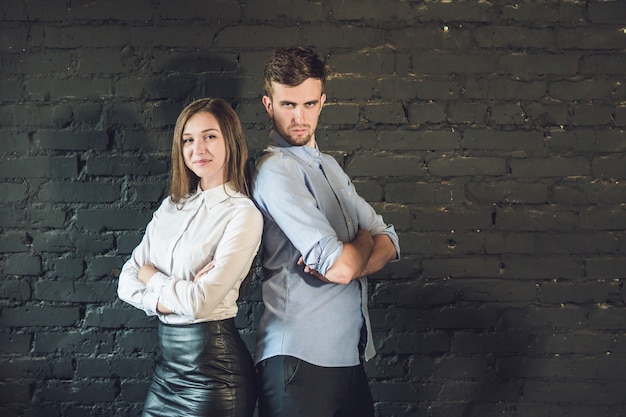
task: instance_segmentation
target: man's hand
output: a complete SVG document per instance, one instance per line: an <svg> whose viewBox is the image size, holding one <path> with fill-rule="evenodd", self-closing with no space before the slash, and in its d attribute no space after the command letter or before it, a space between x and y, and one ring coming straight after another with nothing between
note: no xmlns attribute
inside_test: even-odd
<svg viewBox="0 0 626 417"><path fill-rule="evenodd" d="M317 271L311 268L307 265L305 265L303 257L301 256L298 261L297 264L303 266L304 266L304 272L305 272L317 278L323 282L327 283L331 283L331 281L330 281L320 273Z"/></svg>

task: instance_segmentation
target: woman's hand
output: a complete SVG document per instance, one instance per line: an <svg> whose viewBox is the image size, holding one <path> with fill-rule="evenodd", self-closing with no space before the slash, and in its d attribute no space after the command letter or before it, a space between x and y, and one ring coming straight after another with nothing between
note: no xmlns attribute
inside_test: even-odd
<svg viewBox="0 0 626 417"><path fill-rule="evenodd" d="M201 269L197 272L194 278L193 282L198 282L203 276L204 275L214 268L214 266L215 260L213 260L208 263Z"/></svg>
<svg viewBox="0 0 626 417"><path fill-rule="evenodd" d="M145 285L147 285L151 278L158 272L159 272L155 267L154 265L149 263L150 264L146 264L141 267L138 273L138 280L144 284Z"/></svg>

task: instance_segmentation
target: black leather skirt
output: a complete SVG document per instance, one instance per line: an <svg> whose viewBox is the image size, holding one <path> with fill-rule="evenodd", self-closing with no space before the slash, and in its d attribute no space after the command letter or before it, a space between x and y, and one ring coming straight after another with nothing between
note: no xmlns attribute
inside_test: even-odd
<svg viewBox="0 0 626 417"><path fill-rule="evenodd" d="M236 327L233 319L187 325L170 325L159 323L158 330L158 346L154 376L144 406L143 417L173 417L177 416L194 417L251 417L254 411L256 396L252 358Z"/></svg>

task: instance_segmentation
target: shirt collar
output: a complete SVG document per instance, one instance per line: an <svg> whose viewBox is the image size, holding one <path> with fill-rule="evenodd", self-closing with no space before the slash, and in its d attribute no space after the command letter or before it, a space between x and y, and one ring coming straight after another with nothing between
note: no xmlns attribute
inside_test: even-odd
<svg viewBox="0 0 626 417"><path fill-rule="evenodd" d="M239 194L233 187L231 183L227 181L227 183L216 186L207 190L202 190L198 183L197 192L191 197L190 197L189 201L199 199L198 202L202 202L209 208L214 206L226 200L231 197L238 196Z"/></svg>
<svg viewBox="0 0 626 417"><path fill-rule="evenodd" d="M275 148L289 152L295 156L311 165L313 160L318 160L322 157L317 144L315 141L315 148L310 147L305 145L299 146L295 146L288 143L276 130L272 129L270 132L269 136L272 141L272 144Z"/></svg>

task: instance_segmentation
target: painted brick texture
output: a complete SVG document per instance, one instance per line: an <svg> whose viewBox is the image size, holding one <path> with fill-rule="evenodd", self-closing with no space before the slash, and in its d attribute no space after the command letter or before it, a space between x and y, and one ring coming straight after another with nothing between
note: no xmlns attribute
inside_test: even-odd
<svg viewBox="0 0 626 417"><path fill-rule="evenodd" d="M118 271L140 238L152 213L167 192L171 134L178 112L195 97L222 96L234 105L243 122L251 151L261 151L267 140L268 121L261 104L263 63L274 47L298 44L315 47L332 69L327 86L328 101L317 134L318 144L341 162L361 193L399 232L404 257L371 278L371 312L379 355L367 364L378 417L404 416L415 417L614 417L626 414L626 79L626 3L619 0L468 1L412 0L232 0L124 1L27 0L0 2L0 359L0 415L7 417L138 417L151 375L155 341L155 322L115 298ZM237 323L251 350L262 305L257 280L241 303Z"/></svg>

